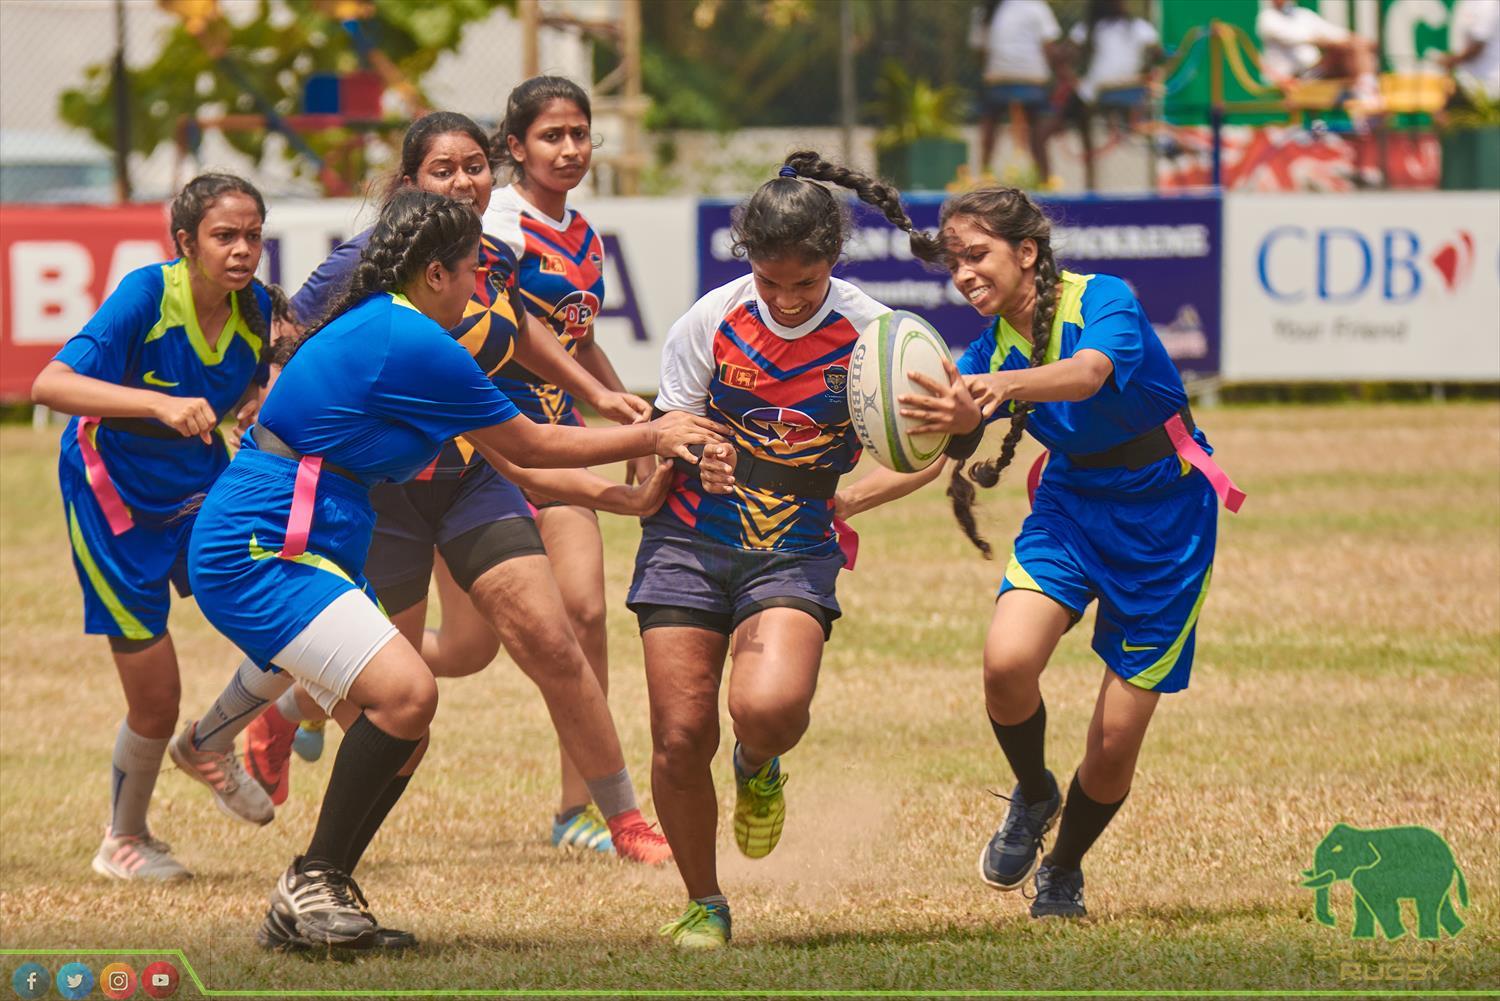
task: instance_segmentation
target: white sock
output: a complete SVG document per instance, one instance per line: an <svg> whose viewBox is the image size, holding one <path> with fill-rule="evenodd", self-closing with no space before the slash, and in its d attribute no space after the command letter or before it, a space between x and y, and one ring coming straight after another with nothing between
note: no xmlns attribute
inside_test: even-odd
<svg viewBox="0 0 1500 1001"><path fill-rule="evenodd" d="M305 716L298 704L296 686L292 685L284 692L276 702L275 706L279 714L288 722L299 723L305 720Z"/></svg>
<svg viewBox="0 0 1500 1001"><path fill-rule="evenodd" d="M111 799L111 833L116 836L144 835L147 830L147 812L164 754L171 738L149 738L136 734L123 719L118 731L112 759Z"/></svg>
<svg viewBox="0 0 1500 1001"><path fill-rule="evenodd" d="M263 671L247 657L240 664L233 678L204 715L199 718L194 737L195 748L222 753L231 750L238 734L249 725L267 703L289 689L293 680L289 673Z"/></svg>

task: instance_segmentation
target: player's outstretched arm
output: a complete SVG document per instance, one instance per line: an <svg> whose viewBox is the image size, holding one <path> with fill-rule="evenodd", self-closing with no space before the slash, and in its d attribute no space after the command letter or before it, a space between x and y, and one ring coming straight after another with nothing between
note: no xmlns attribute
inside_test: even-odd
<svg viewBox="0 0 1500 1001"><path fill-rule="evenodd" d="M174 396L149 390L128 387L78 373L65 363L54 360L45 367L33 383L32 399L36 403L62 413L103 417L136 417L157 419L187 437L196 435L208 442L219 419L205 399Z"/></svg>
<svg viewBox="0 0 1500 1001"><path fill-rule="evenodd" d="M608 480L585 469L529 469L512 463L493 448L470 440L503 477L530 491L569 504L626 516L645 517L655 512L664 502L671 483L672 471L670 465L662 465L646 480L630 485Z"/></svg>
<svg viewBox="0 0 1500 1001"><path fill-rule="evenodd" d="M940 459L917 473L901 473L882 467L878 468L837 492L834 499L836 517L846 519L886 503L909 495L937 478L946 465L946 458Z"/></svg>
<svg viewBox="0 0 1500 1001"><path fill-rule="evenodd" d="M611 385L568 354L552 331L534 316L523 314L527 319L517 340L515 353L517 361L543 379L582 399L603 416L618 423L634 423L649 417L650 405L640 397L624 392L616 375Z"/></svg>
<svg viewBox="0 0 1500 1001"><path fill-rule="evenodd" d="M689 449L691 445L703 445L723 441L728 429L703 417L675 412L652 421L620 427L596 428L542 424L519 418L466 433L470 441L492 449L516 465L538 468L576 468L648 455L697 461Z"/></svg>

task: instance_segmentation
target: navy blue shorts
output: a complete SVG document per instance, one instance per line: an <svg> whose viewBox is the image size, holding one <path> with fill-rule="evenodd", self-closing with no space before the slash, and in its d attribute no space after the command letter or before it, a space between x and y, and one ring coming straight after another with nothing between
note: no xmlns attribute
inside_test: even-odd
<svg viewBox="0 0 1500 1001"><path fill-rule="evenodd" d="M526 501L519 488L501 476L489 465L481 462L457 478L412 481L401 484L381 484L372 489L369 496L377 517L365 572L388 615L398 614L426 597L434 563L434 546L441 552L457 583L467 591L484 572L513 557L546 554Z"/></svg>
<svg viewBox="0 0 1500 1001"><path fill-rule="evenodd" d="M701 536L688 538L656 524L647 524L638 552L633 581L625 604L637 614L642 631L658 626L679 625L698 627L728 635L744 620L769 607L797 607L820 621L826 640L841 612L835 593L837 578L845 559L838 549L816 554L745 550L717 543Z"/></svg>
<svg viewBox="0 0 1500 1001"><path fill-rule="evenodd" d="M1007 110L1013 102L1027 108L1044 108L1049 102L1050 97L1047 85L1036 83L1012 82L983 85L980 94L982 110L988 113L1002 112Z"/></svg>

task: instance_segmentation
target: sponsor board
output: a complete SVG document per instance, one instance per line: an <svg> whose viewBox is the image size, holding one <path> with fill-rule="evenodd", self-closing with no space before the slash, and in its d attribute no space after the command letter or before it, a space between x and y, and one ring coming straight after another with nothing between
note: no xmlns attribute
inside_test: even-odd
<svg viewBox="0 0 1500 1001"><path fill-rule="evenodd" d="M1492 193L1429 193L1415 194L1373 193L1324 198L1289 195L1230 194L1225 200L1225 376L1231 379L1288 381L1373 380L1490 381L1500 379L1500 221Z"/></svg>
<svg viewBox="0 0 1500 1001"><path fill-rule="evenodd" d="M1085 274L1116 274L1132 286L1172 357L1186 374L1209 375L1218 372L1220 357L1221 206L1217 196L1055 199L1043 203L1054 220L1054 249L1062 268ZM843 256L834 272L890 308L913 310L934 325L950 345L962 349L987 323L956 293L945 273L912 258L906 236L861 204ZM729 216L735 202L706 199L698 207L699 294L746 274L747 264L733 255ZM917 227L935 230L941 199L917 197L905 203Z"/></svg>

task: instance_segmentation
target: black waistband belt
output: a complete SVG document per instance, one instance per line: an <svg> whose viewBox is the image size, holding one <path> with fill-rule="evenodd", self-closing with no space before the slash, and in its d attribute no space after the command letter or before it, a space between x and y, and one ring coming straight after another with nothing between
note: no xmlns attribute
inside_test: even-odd
<svg viewBox="0 0 1500 1001"><path fill-rule="evenodd" d="M811 499L833 499L841 475L832 470L792 466L752 455L742 450L737 450L735 476L736 484L759 490ZM698 476L698 466L677 458L676 466L693 479ZM701 457L703 446L695 445L689 448L696 455Z"/></svg>
<svg viewBox="0 0 1500 1001"><path fill-rule="evenodd" d="M111 430L159 440L185 440L191 436L184 436L174 429L157 421L145 418L108 417L100 419L100 426Z"/></svg>
<svg viewBox="0 0 1500 1001"><path fill-rule="evenodd" d="M287 444L266 426L257 423L253 430L255 442L260 451L299 462L305 456ZM356 474L342 467L324 460L320 468L324 472L340 476L363 487L366 486Z"/></svg>
<svg viewBox="0 0 1500 1001"><path fill-rule="evenodd" d="M1068 455L1069 462L1076 468L1099 468L1122 467L1133 470L1142 468L1176 453L1176 449L1163 426L1159 425L1119 445L1098 452ZM1189 435L1196 429L1189 406L1185 406L1179 411Z"/></svg>

